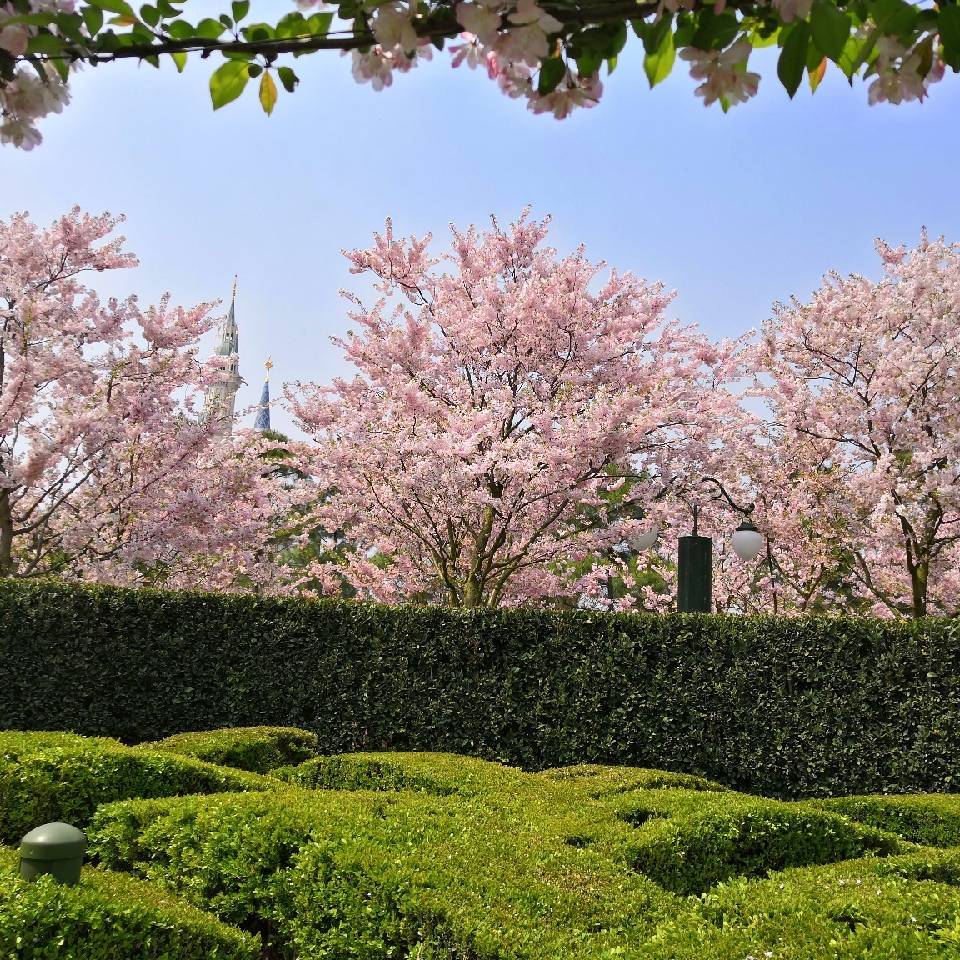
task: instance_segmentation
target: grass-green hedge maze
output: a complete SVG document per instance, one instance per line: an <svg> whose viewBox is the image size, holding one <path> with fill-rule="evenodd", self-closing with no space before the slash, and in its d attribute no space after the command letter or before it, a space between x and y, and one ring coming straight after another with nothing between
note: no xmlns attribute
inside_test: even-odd
<svg viewBox="0 0 960 960"><path fill-rule="evenodd" d="M80 756L92 771L80 805L92 846L79 888L15 881L15 853L0 851L0 956L70 960L113 960L120 957L250 960L719 960L771 957L780 960L943 960L960 957L960 795L851 797L787 802L743 794L694 775L649 769L585 764L533 773L468 757L431 753L363 753L309 758L259 775L164 751L156 744L128 748L106 739L8 732L0 735L6 782L20 785L2 796L2 813L13 796L18 818L46 803L47 787L32 772L57 758L68 772ZM206 751L266 741L312 750L306 732L246 729L217 731L179 741ZM139 763L140 775L116 776L117 756ZM153 761L164 761L164 796L158 796ZM205 793L186 794L195 787L203 770ZM16 953L17 942L34 951Z"/></svg>
<svg viewBox="0 0 960 960"><path fill-rule="evenodd" d="M255 774L207 763L190 757L153 750L130 748L109 739L85 739L71 735L41 733L0 732L0 843L14 843L33 826L60 820L83 828L99 805L131 797L161 797L187 794L269 789L273 783Z"/></svg>
<svg viewBox="0 0 960 960"><path fill-rule="evenodd" d="M744 618L696 615L650 616L516 610L462 611L335 602L119 589L4 580L0 586L0 728L58 730L116 738L130 744L223 727L292 726L312 732L320 754L391 750L443 751L505 761L529 770L591 762L660 768L701 775L740 790L788 799L856 794L956 791L960 782L960 618L896 622L849 618ZM239 751L261 772L278 761L270 747L260 756L252 748Z"/></svg>
<svg viewBox="0 0 960 960"><path fill-rule="evenodd" d="M317 755L318 739L316 734L294 728L282 727L252 727L193 732L177 734L156 742L139 744L140 748L180 754L204 761L256 773L265 773L285 765L297 764Z"/></svg>
<svg viewBox="0 0 960 960"><path fill-rule="evenodd" d="M129 876L101 870L85 869L79 886L59 886L46 876L33 884L20 881L15 851L0 848L0 957L12 960L157 960L258 960L261 956L259 940L249 934L229 926L153 885Z"/></svg>

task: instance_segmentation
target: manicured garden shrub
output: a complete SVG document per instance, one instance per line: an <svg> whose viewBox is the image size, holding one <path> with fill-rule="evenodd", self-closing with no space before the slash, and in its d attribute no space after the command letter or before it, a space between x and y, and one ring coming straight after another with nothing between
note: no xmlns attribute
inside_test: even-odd
<svg viewBox="0 0 960 960"><path fill-rule="evenodd" d="M246 596L132 590L0 580L0 727L66 729L140 743L188 730L257 725L294 726L316 732L321 754L390 750L448 751L501 760L532 769L582 762L620 763L694 773L739 789L781 797L954 790L960 781L960 619L905 622L847 618L750 618L691 615L647 616L527 610L458 611Z"/></svg>
<svg viewBox="0 0 960 960"><path fill-rule="evenodd" d="M783 871L764 881L736 880L715 889L694 907L661 926L652 939L631 954L638 960L731 960L735 958L790 960L944 960L960 956L960 888L928 879L914 879L919 859L907 858L901 873L895 860L858 860L823 867ZM932 873L937 870L936 855L927 859Z"/></svg>
<svg viewBox="0 0 960 960"><path fill-rule="evenodd" d="M140 748L155 749L185 755L209 762L258 773L266 773L277 767L299 763L317 755L318 738L315 733L290 727L249 727L245 728L230 728L177 734L159 741L140 744Z"/></svg>
<svg viewBox="0 0 960 960"><path fill-rule="evenodd" d="M840 813L858 822L871 825L899 835L910 841L934 847L949 847L960 846L960 795L929 795L850 797L829 799L816 802L819 807Z"/></svg>
<svg viewBox="0 0 960 960"><path fill-rule="evenodd" d="M48 746L50 735L42 734L30 745L30 734L0 737L0 842L16 842L29 829L49 821L62 820L83 828L98 805L121 799L140 797L156 797L225 791L263 790L271 787L271 782L258 775L216 766L184 756L129 748L106 741L63 740L62 745Z"/></svg>
<svg viewBox="0 0 960 960"><path fill-rule="evenodd" d="M233 923L262 932L266 941L301 958L417 956L499 960L506 957L557 958L610 950L626 936L647 937L680 903L650 880L598 852L573 847L546 817L550 803L508 802L508 795L438 797L422 793L312 791L288 789L285 793L124 802L99 809L91 829L94 849L102 861L167 883L186 898Z"/></svg>
<svg viewBox="0 0 960 960"><path fill-rule="evenodd" d="M440 795L473 795L500 790L517 789L532 783L528 775L510 767L458 755L425 752L421 753L358 753L315 758L298 766L274 771L274 775L299 786L316 789L357 790L411 790Z"/></svg>
<svg viewBox="0 0 960 960"><path fill-rule="evenodd" d="M87 748L104 747L122 747L121 743L114 739L103 737L94 738L66 732L8 731L0 731L0 755L7 759L14 759L20 755L34 753L47 748L66 747L83 747Z"/></svg>
<svg viewBox="0 0 960 960"><path fill-rule="evenodd" d="M786 867L896 854L908 847L900 838L808 803L787 803L707 788L711 785L692 780L694 789L663 785L691 780L657 771L584 769L533 774L469 758L434 754L374 754L315 759L285 772L323 790L277 785L276 792L130 801L100 808L91 827L94 850L106 865L132 870L166 885L229 922L260 933L268 944L302 958L408 956L471 960L608 958L649 940L661 924L693 908L678 896L705 891L732 877L761 877Z"/></svg>
<svg viewBox="0 0 960 960"><path fill-rule="evenodd" d="M635 767L608 766L593 764L579 764L540 771L538 776L543 779L575 786L582 789L591 796L599 797L605 794L621 794L629 790L675 788L702 791L726 791L724 785L696 776Z"/></svg>
<svg viewBox="0 0 960 960"><path fill-rule="evenodd" d="M0 849L0 957L22 960L208 960L256 960L261 956L257 939L230 926L143 881L119 874L85 867L79 886L61 886L44 877L31 884L19 880L15 851Z"/></svg>
<svg viewBox="0 0 960 960"><path fill-rule="evenodd" d="M770 872L794 866L817 865L876 854L887 855L903 850L903 844L892 834L853 823L843 817L826 813L804 804L791 804L731 793L710 794L704 793L677 797L678 791L643 791L637 795L641 806L620 815L637 824L637 837L629 858L634 867L670 890L682 894L699 893L730 877L761 877Z"/></svg>

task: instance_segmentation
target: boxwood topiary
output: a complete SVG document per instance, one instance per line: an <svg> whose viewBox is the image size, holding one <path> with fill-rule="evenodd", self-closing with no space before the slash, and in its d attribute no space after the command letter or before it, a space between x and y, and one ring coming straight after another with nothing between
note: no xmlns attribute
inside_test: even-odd
<svg viewBox="0 0 960 960"><path fill-rule="evenodd" d="M266 773L279 766L298 764L317 755L318 737L312 732L291 727L240 727L177 734L162 740L143 743L140 747L185 755L209 762L257 773Z"/></svg>
<svg viewBox="0 0 960 960"><path fill-rule="evenodd" d="M939 882L939 877L956 877L956 857L933 852L888 860L859 860L815 868L785 870L763 881L736 880L720 886L658 929L656 935L632 952L632 960L730 960L736 958L796 960L952 960L960 955L960 891L951 883Z"/></svg>
<svg viewBox="0 0 960 960"><path fill-rule="evenodd" d="M270 789L275 783L258 775L202 762L188 757L154 751L141 751L105 741L63 741L63 745L48 747L46 735L40 736L31 744L27 736L20 735L8 750L0 741L0 842L16 842L28 830L45 822L61 820L83 828L98 805L127 798Z"/></svg>
<svg viewBox="0 0 960 960"><path fill-rule="evenodd" d="M46 876L30 884L19 879L16 852L0 848L0 957L22 960L178 960L256 960L261 956L258 939L226 924L146 882L131 877L86 867L77 886L58 885Z"/></svg>

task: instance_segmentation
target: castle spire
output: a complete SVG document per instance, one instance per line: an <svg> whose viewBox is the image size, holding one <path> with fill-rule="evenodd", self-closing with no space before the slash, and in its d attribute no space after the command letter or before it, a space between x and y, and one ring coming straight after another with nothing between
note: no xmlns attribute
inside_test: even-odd
<svg viewBox="0 0 960 960"><path fill-rule="evenodd" d="M232 433L235 410L236 395L242 381L239 372L239 337L235 314L237 279L235 274L233 285L231 303L228 313L223 322L220 340L215 352L217 356L230 358L223 379L216 383L208 390L205 401L205 408L208 418L217 420L220 425L219 433L226 435Z"/></svg>
<svg viewBox="0 0 960 960"><path fill-rule="evenodd" d="M254 430L266 431L271 429L270 412L270 400L269 385L270 371L273 365L272 358L268 357L265 363L265 367L266 373L254 424Z"/></svg>

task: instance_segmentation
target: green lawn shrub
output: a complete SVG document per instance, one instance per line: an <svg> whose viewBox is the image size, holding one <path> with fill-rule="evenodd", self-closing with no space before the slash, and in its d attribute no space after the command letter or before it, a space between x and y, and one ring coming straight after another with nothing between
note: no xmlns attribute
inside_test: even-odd
<svg viewBox="0 0 960 960"><path fill-rule="evenodd" d="M261 934L271 947L301 958L420 956L450 960L610 958L648 941L661 925L692 908L683 897L713 888L732 877L760 878L783 868L897 854L911 847L899 837L808 803L786 803L716 789L695 780L692 788L661 786L672 777L647 770L534 774L454 755L372 754L310 760L301 766L301 785L277 786L275 792L131 801L100 808L91 827L94 851L107 866L136 871L228 921Z"/></svg>
<svg viewBox="0 0 960 960"><path fill-rule="evenodd" d="M960 846L960 795L942 794L852 797L827 799L815 802L818 807L842 814L857 822L868 824L899 835L908 840L932 847L949 847Z"/></svg>
<svg viewBox="0 0 960 960"><path fill-rule="evenodd" d="M86 867L79 884L72 887L57 884L45 876L30 884L18 879L18 856L14 850L0 849L0 957L16 960L257 960L261 955L257 939L136 878Z"/></svg>
<svg viewBox="0 0 960 960"><path fill-rule="evenodd" d="M115 739L103 737L87 737L73 733L37 731L0 731L0 754L6 759L15 759L22 755L32 754L47 748L70 747L89 748L119 748L124 745Z"/></svg>
<svg viewBox="0 0 960 960"><path fill-rule="evenodd" d="M30 829L46 822L61 820L82 828L99 805L120 799L220 792L270 789L271 781L254 774L217 766L188 757L154 751L139 750L102 740L62 740L59 745L50 745L49 735L17 734L0 738L0 842L16 842Z"/></svg>
<svg viewBox="0 0 960 960"><path fill-rule="evenodd" d="M296 785L313 789L417 791L439 795L473 795L530 788L536 783L530 776L514 768L473 758L441 753L382 753L347 754L315 758L293 768L283 768L274 772L276 776Z"/></svg>
<svg viewBox="0 0 960 960"><path fill-rule="evenodd" d="M159 741L140 744L141 748L180 754L216 764L263 774L281 766L298 764L317 755L318 737L313 732L289 727L247 727L222 729L177 734Z"/></svg>
<svg viewBox="0 0 960 960"><path fill-rule="evenodd" d="M546 958L587 956L614 946L625 936L645 937L676 908L676 899L642 875L600 853L565 843L565 823L557 827L548 818L549 802L508 805L504 799L433 795L413 792L311 791L290 788L276 793L124 802L99 809L91 829L94 850L101 861L162 883L228 921L262 933L266 942L300 957L373 958L399 956L494 958L513 957Z"/></svg>
<svg viewBox="0 0 960 960"><path fill-rule="evenodd" d="M539 772L539 778L560 783L573 784L584 789L591 796L622 793L637 789L651 789L674 788L699 791L723 791L727 789L722 784L692 775L635 767L609 766L594 764L579 764L549 769Z"/></svg>
<svg viewBox="0 0 960 960"><path fill-rule="evenodd" d="M957 790L960 776L960 618L895 621L816 616L800 618L635 615L512 609L471 611L84 586L52 582L28 583L0 580L0 727L73 730L87 735L112 735L128 743L157 740L182 731L258 725L291 726L313 731L322 754L417 750L469 754L534 769L589 762L633 765L696 774L740 790L783 798Z"/></svg>
<svg viewBox="0 0 960 960"><path fill-rule="evenodd" d="M659 928L655 936L632 954L643 960L741 960L771 958L778 960L956 960L960 955L960 889L956 888L957 854L941 859L934 853L887 860L856 860L822 867L787 870L761 881L738 879L719 886ZM937 876L953 877L945 884Z"/></svg>

